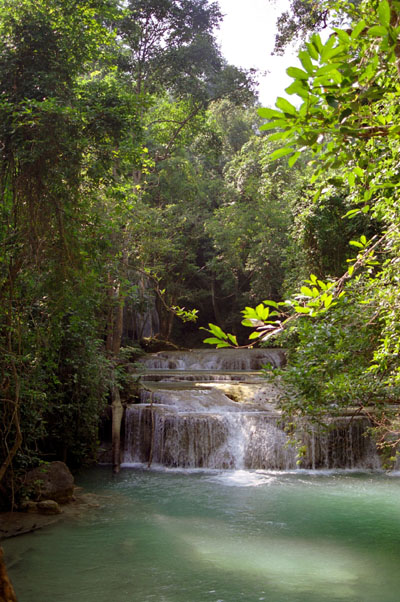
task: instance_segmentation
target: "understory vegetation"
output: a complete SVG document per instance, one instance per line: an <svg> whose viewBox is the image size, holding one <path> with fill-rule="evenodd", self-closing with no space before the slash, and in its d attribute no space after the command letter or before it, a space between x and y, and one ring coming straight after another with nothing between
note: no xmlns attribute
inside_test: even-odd
<svg viewBox="0 0 400 602"><path fill-rule="evenodd" d="M217 3L206 0L73 0L2 0L0 11L0 398L0 493L4 504L19 498L19 474L41 462L60 458L75 468L96 458L99 420L108 404L112 407L114 432L119 432L126 381L125 362L133 361L143 339L155 336L188 348L202 343L201 326L209 329L217 346L238 345L253 327L249 344L284 345L288 350L288 367L279 375L288 393L281 403L289 416L308 415L319 421L347 408L370 413L379 443L393 447L398 437L396 426L400 382L399 347L400 322L399 285L400 239L399 190L399 142L400 2L393 1L331 2L294 2L291 13L281 17L277 51L301 33L300 66L290 68L292 102L279 97L275 108L259 108L253 75L226 63L213 36L222 18ZM325 37L316 31L329 24L334 29Z"/></svg>

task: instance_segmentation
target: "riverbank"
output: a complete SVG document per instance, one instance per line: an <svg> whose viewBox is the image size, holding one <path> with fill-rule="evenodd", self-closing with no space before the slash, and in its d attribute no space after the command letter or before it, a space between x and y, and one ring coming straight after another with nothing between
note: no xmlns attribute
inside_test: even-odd
<svg viewBox="0 0 400 602"><path fill-rule="evenodd" d="M77 518L91 509L100 507L99 498L95 494L83 492L82 488L76 487L74 490L74 499L65 504L59 504L61 512L58 514L46 515L39 512L20 512L20 511L0 513L0 541L35 531L64 520Z"/></svg>

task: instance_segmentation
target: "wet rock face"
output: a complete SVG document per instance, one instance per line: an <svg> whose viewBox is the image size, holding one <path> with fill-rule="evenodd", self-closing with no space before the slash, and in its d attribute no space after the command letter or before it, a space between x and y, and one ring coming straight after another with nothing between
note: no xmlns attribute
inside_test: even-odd
<svg viewBox="0 0 400 602"><path fill-rule="evenodd" d="M70 502L73 498L74 484L74 480L72 475L65 463L56 461L36 468L26 474L25 479L25 486L29 493L29 497L37 501L50 500L63 504Z"/></svg>

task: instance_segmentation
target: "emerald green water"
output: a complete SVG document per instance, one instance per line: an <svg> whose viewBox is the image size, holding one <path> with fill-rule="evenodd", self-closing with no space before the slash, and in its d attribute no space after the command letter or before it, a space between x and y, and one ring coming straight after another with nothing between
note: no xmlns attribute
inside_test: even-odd
<svg viewBox="0 0 400 602"><path fill-rule="evenodd" d="M381 474L329 473L207 472L186 472L125 470L116 478L112 478L108 468L97 468L80 479L86 490L99 493L101 505L80 518L3 542L19 602L250 602L264 600L271 602L398 602L400 595L400 478Z"/></svg>

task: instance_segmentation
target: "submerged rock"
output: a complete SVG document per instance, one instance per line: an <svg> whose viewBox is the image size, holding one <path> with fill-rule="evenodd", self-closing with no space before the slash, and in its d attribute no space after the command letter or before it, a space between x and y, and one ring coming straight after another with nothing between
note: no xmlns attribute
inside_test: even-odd
<svg viewBox="0 0 400 602"><path fill-rule="evenodd" d="M51 526L61 520L78 519L87 512L99 508L101 499L95 494L81 492L80 488L76 488L74 498L71 502L60 507L56 502L49 500L25 504L20 509L25 508L30 510L0 513L0 541L9 538L35 531L42 528ZM50 513L46 512L49 508L60 511ZM3 602L1 598L0 596L0 602Z"/></svg>

